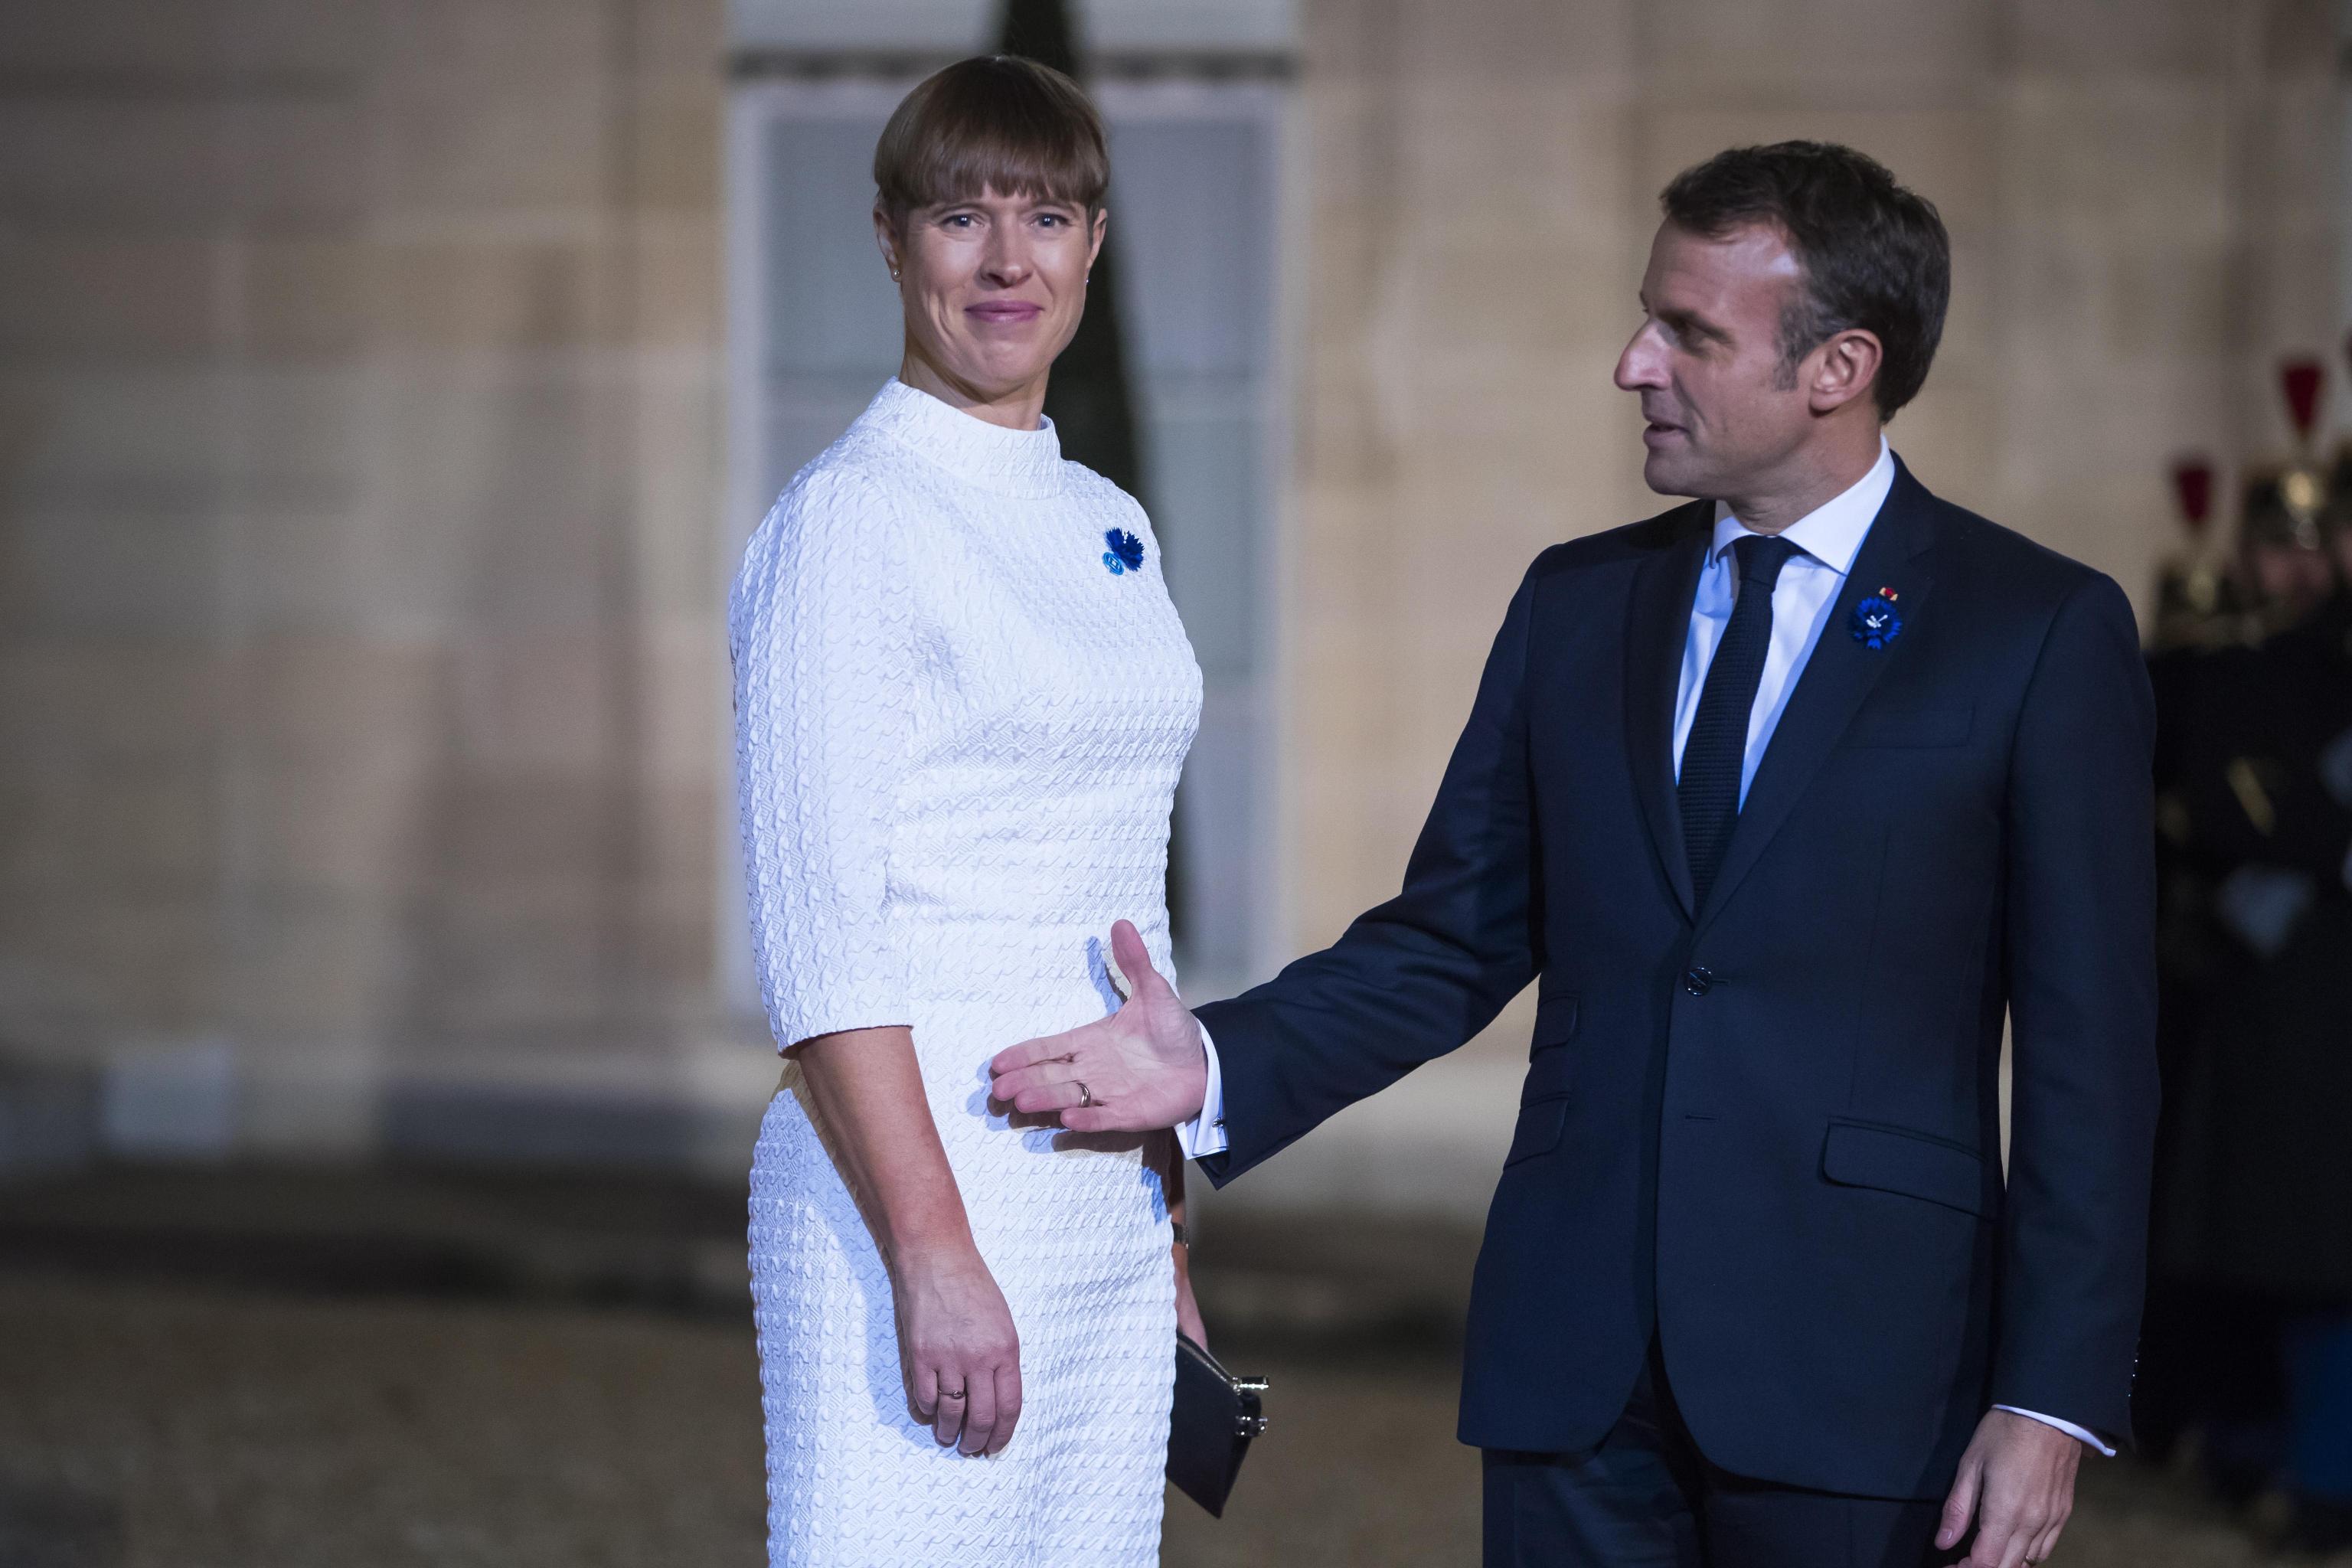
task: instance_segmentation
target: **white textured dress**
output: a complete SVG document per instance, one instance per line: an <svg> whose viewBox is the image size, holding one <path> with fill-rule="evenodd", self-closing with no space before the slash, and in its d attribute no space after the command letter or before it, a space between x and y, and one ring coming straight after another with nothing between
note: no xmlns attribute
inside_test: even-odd
<svg viewBox="0 0 2352 1568"><path fill-rule="evenodd" d="M1101 963L1114 920L1135 919L1162 973L1170 964L1163 876L1173 787L1197 723L1202 682L1140 507L1111 483L1060 457L1056 434L991 426L892 380L840 440L797 474L751 541L730 599L741 813L757 969L779 1045L856 1026L910 1026L927 1093L981 1251L1007 1298L1021 1342L1024 1408L1009 1447L985 1460L940 1447L907 1413L886 1268L790 1069L764 1120L751 1181L750 1244L767 1439L772 1565L1124 1565L1157 1562L1173 1359L1174 1290L1165 1198L1136 1140L1087 1140L989 1114L987 1060L1005 1046L1097 1018L1117 1005Z"/></svg>

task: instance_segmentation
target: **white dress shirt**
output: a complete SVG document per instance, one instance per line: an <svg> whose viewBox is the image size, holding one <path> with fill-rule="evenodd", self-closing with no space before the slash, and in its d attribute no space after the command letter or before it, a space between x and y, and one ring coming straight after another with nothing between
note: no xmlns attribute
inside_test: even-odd
<svg viewBox="0 0 2352 1568"><path fill-rule="evenodd" d="M1772 634L1750 716L1740 787L1741 805L1806 663L1822 636L1854 560L1893 487L1896 470L1891 449L1882 435L1879 458L1859 480L1777 535L1798 547L1784 564L1772 593ZM1697 712L1708 668L1729 621L1740 584L1734 546L1740 538L1759 535L1718 500L1712 540L1697 587L1680 669L1673 738L1675 777ZM1189 1159L1225 1151L1221 1068L1214 1045L1204 1026L1201 1029L1208 1072L1201 1115L1176 1129L1179 1143ZM1999 1407L2058 1428L2111 1458L2116 1449L2079 1426L2004 1405Z"/></svg>
<svg viewBox="0 0 2352 1568"><path fill-rule="evenodd" d="M1852 564L1893 486L1896 468L1884 436L1877 461L1861 479L1777 535L1798 548L1784 564L1772 593L1772 632L1748 724L1740 789L1741 805L1793 689L1829 618ZM1677 782L1685 746L1701 701L1706 672L1729 621L1740 583L1734 546L1743 537L1764 537L1738 520L1725 502L1717 501L1712 542L1698 583L1680 670L1673 741Z"/></svg>

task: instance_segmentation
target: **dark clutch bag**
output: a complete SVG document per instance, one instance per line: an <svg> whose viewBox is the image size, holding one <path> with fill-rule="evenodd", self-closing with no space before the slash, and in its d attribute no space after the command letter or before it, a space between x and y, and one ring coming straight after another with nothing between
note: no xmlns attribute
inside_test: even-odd
<svg viewBox="0 0 2352 1568"><path fill-rule="evenodd" d="M1167 1478L1213 1516L1220 1518L1252 1439L1265 1429L1261 1396L1268 1385L1264 1378L1234 1376L1203 1348L1180 1331L1177 1335L1175 1377L1167 1468Z"/></svg>

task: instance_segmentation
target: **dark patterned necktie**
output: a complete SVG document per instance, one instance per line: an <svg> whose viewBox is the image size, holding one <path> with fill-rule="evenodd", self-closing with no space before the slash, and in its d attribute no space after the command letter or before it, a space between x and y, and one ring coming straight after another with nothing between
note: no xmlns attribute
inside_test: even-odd
<svg viewBox="0 0 2352 1568"><path fill-rule="evenodd" d="M1678 785L1679 805L1695 897L1703 909L1737 823L1750 717L1770 642L1773 591L1782 568L1798 547L1783 539L1748 535L1734 543L1740 581L1731 616L1706 671L1699 706L1683 752Z"/></svg>

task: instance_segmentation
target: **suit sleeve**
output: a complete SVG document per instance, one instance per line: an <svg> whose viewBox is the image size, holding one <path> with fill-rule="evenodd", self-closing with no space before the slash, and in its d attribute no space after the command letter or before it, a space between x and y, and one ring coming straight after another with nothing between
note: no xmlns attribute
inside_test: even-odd
<svg viewBox="0 0 2352 1568"><path fill-rule="evenodd" d="M1223 1080L1226 1151L1202 1158L1200 1166L1218 1186L1273 1154L1333 1114L1473 1037L1534 977L1541 963L1539 872L1531 813L1524 686L1536 574L1532 570L1514 596L1398 896L1359 917L1333 946L1292 963L1273 980L1232 1000L1200 1008L1198 1016L1216 1039Z"/></svg>
<svg viewBox="0 0 2352 1568"><path fill-rule="evenodd" d="M2012 754L2009 805L2006 944L2012 1047L2011 1131L1992 1403L2039 1412L2125 1439L2142 1300L2157 1100L2152 773L2155 710L2128 602L2113 582L2101 576L2074 591L2054 616L2028 688Z"/></svg>

